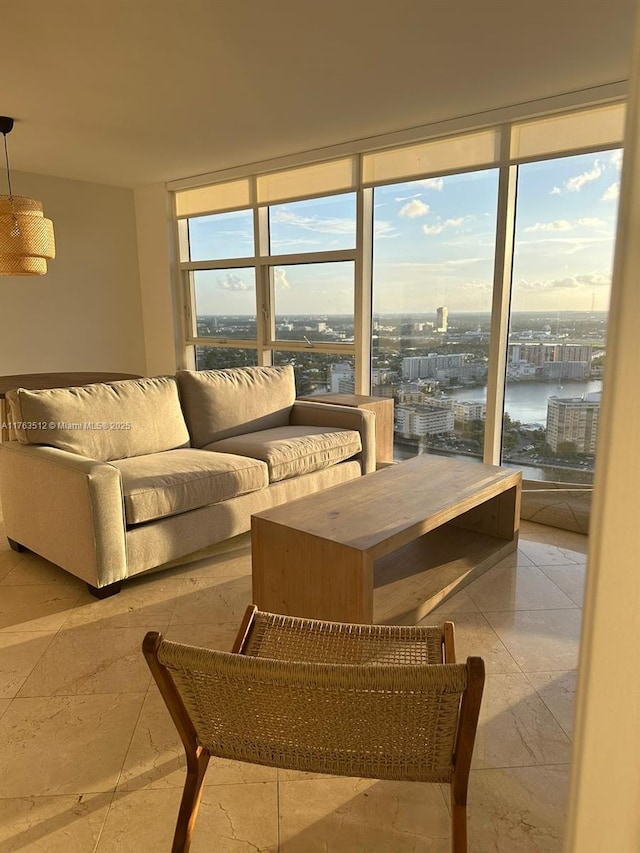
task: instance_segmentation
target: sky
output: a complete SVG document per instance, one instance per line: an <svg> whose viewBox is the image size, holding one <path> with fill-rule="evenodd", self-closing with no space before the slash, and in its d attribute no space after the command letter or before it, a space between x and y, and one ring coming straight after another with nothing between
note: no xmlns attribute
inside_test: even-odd
<svg viewBox="0 0 640 853"><path fill-rule="evenodd" d="M496 220L498 173L497 169L401 183L374 189L374 313L434 313L437 306L446 305L450 312L490 312ZM608 308L621 161L621 152L617 150L522 165L519 169L512 303L513 311L604 310ZM355 245L355 193L270 207L271 252L283 254L348 249ZM354 264L277 265L273 272L277 317L308 313L347 314L353 312ZM191 220L191 260L247 257L253 254L252 213L245 211ZM255 314L255 286L253 269L198 272L196 279L197 314Z"/></svg>

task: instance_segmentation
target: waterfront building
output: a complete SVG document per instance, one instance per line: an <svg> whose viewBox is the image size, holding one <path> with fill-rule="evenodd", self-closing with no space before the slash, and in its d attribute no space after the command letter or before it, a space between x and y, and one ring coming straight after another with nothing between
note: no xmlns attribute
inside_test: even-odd
<svg viewBox="0 0 640 853"><path fill-rule="evenodd" d="M396 407L396 431L400 437L405 438L418 439L426 435L431 435L454 432L454 415L452 410L439 406L434 406L424 403L416 403L414 404L401 404Z"/></svg>
<svg viewBox="0 0 640 853"><path fill-rule="evenodd" d="M512 381L539 379L546 381L574 380L582 381L588 378L591 371L592 345L557 343L530 343L522 341L508 344L507 378Z"/></svg>
<svg viewBox="0 0 640 853"><path fill-rule="evenodd" d="M486 404L478 401L456 401L453 402L453 412L456 421L468 422L477 420L486 421Z"/></svg>
<svg viewBox="0 0 640 853"><path fill-rule="evenodd" d="M537 369L535 365L524 359L520 359L516 361L510 361L507 365L507 381L523 381L535 379Z"/></svg>
<svg viewBox="0 0 640 853"><path fill-rule="evenodd" d="M564 445L569 444L573 445L578 453L594 454L596 449L598 425L600 406L600 393L595 393L575 398L561 398L554 396L549 398L547 406L546 440L551 449L555 452Z"/></svg>
<svg viewBox="0 0 640 853"><path fill-rule="evenodd" d="M442 355L430 352L427 356L414 356L402 358L402 368L403 378L409 380L434 378L443 379L459 378L464 364L466 353L459 353L447 355Z"/></svg>

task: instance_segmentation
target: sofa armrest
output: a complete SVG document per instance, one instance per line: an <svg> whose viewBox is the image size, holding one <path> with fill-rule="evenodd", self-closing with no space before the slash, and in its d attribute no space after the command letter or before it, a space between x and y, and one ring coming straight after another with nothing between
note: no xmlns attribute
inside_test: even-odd
<svg viewBox="0 0 640 853"><path fill-rule="evenodd" d="M96 587L104 586L127 577L124 511L120 473L115 466L51 447L26 445L11 441L0 444L0 493L7 536Z"/></svg>
<svg viewBox="0 0 640 853"><path fill-rule="evenodd" d="M318 426L323 427L336 427L356 430L361 434L362 450L361 457L363 474L371 473L376 470L375 417L375 413L371 411L348 406L326 404L303 401L295 401L290 416L290 425Z"/></svg>

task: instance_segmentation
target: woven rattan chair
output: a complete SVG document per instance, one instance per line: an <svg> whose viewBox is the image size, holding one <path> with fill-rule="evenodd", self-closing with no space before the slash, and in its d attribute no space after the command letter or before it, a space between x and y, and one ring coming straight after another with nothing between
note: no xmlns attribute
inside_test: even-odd
<svg viewBox="0 0 640 853"><path fill-rule="evenodd" d="M466 664L456 664L452 622L440 627L371 626L334 623L263 613L252 605L247 611L231 654L167 641L158 632L147 633L142 649L186 749L187 776L171 853L188 852L210 755L264 765L338 775L451 784L452 853L466 853L466 808L468 777L484 681L484 664L480 658L468 658Z"/></svg>

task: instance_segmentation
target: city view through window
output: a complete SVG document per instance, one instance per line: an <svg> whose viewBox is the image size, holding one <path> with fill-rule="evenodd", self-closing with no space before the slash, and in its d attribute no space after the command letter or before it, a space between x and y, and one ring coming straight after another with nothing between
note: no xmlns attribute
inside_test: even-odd
<svg viewBox="0 0 640 853"><path fill-rule="evenodd" d="M374 187L371 343L371 393L395 400L395 458L399 460L425 452L477 459L483 456L499 170L486 170ZM604 361L621 152L615 150L519 165L502 443L503 463L521 468L525 478L580 483L592 482ZM272 364L293 364L298 395L355 392L355 193L269 207L270 256L267 269L273 315L267 349ZM198 369L258 364L256 281L252 264L192 272L198 340L196 359ZM253 230L242 231L236 218L231 239L250 247ZM224 228L214 227L216 247L224 236ZM198 257L208 254L200 236Z"/></svg>
<svg viewBox="0 0 640 853"><path fill-rule="evenodd" d="M523 338L528 342L509 343L510 364L517 361L527 377L507 381L503 438L503 462L518 465L526 478L585 483L592 481L605 347L607 312L570 312L552 313L523 312L512 314L512 339ZM486 408L486 382L490 318L489 314L448 314L446 327L440 326L435 314L374 316L374 328L386 351L373 357L372 395L395 398L395 460L401 460L426 452L482 459ZM326 353L276 351L272 363L294 365L297 394L354 393L354 358ZM256 350L206 347L198 347L198 370L257 365ZM314 337L328 329L330 334L353 337L353 321L330 315L308 315L294 318L300 332ZM229 325L241 318L227 317Z"/></svg>

